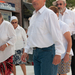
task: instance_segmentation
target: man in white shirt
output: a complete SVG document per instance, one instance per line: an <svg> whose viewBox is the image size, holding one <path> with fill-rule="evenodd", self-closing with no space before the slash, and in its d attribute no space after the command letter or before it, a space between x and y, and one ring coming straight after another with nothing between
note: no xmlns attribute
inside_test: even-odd
<svg viewBox="0 0 75 75"><path fill-rule="evenodd" d="M27 46L25 48L25 53L22 55L21 60L25 62L25 58L27 57L27 54L31 52L30 48L33 48L33 53L34 69L35 75L57 75L57 67L61 60L61 54L63 54L65 52L64 47L62 41L62 33L61 33L59 25L57 16L53 13L53 11L49 9L45 6L45 1L47 0L32 0L33 8L34 6L35 10L32 17L31 17L30 21L30 25L28 29L28 33Z"/></svg>
<svg viewBox="0 0 75 75"><path fill-rule="evenodd" d="M56 5L58 7L59 11L59 19L60 19L66 23L67 23L68 26L69 24L70 31L72 38L72 47L74 54L75 54L75 13L72 11L66 8L66 0L57 0L53 2L53 5ZM75 55L72 57L71 70L72 68L72 75L75 75Z"/></svg>

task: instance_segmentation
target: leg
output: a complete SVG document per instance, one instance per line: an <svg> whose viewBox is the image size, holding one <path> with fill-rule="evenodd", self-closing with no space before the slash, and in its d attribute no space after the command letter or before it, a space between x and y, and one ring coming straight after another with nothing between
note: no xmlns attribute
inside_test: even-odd
<svg viewBox="0 0 75 75"><path fill-rule="evenodd" d="M40 61L38 59L38 50L34 50L33 55L34 68L34 71L35 75L41 75L40 72L40 67L41 69L40 65Z"/></svg>
<svg viewBox="0 0 75 75"><path fill-rule="evenodd" d="M73 57L72 55L72 60L71 65L72 75L75 75L75 54Z"/></svg>
<svg viewBox="0 0 75 75"><path fill-rule="evenodd" d="M72 36L72 48L74 55L73 57L72 55L72 60L71 65L72 75L75 75L75 41Z"/></svg>
<svg viewBox="0 0 75 75"><path fill-rule="evenodd" d="M26 68L25 64L20 64L22 70L24 74L25 75L26 75Z"/></svg>
<svg viewBox="0 0 75 75"><path fill-rule="evenodd" d="M57 71L58 65L54 65L52 64L54 56L55 56L55 47L53 46L51 47L50 47L42 49L42 53L41 56L42 54L41 67L41 75L57 75Z"/></svg>
<svg viewBox="0 0 75 75"><path fill-rule="evenodd" d="M13 74L16 75L16 67L13 63Z"/></svg>

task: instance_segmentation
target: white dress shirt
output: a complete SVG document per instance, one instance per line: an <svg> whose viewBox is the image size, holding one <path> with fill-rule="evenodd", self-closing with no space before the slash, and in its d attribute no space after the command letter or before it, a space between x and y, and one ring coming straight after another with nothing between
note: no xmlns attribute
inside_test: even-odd
<svg viewBox="0 0 75 75"><path fill-rule="evenodd" d="M15 44L15 50L18 50L24 48L26 46L27 36L25 31L22 27L18 25L18 26L15 30L16 32L17 40Z"/></svg>
<svg viewBox="0 0 75 75"><path fill-rule="evenodd" d="M75 12L72 11L67 9L66 7L65 13L64 11L63 16L60 12L59 15L59 19L60 19L64 22L68 24L66 25L69 25L71 35L74 34L75 34Z"/></svg>
<svg viewBox="0 0 75 75"><path fill-rule="evenodd" d="M59 20L60 27L63 35L63 42L65 49L65 53L61 55L61 59L63 59L66 53L67 49L68 42L67 41L64 36L64 35L66 32L70 32L69 26L65 23L63 21ZM71 48L70 55L73 55L73 52Z"/></svg>
<svg viewBox="0 0 75 75"><path fill-rule="evenodd" d="M16 41L16 34L14 29L10 22L4 20L0 26L0 46L4 45L4 44L8 43L11 44L7 47L6 47L4 51L0 51L0 62L2 62L9 58L10 56L14 55L15 52L14 45Z"/></svg>
<svg viewBox="0 0 75 75"><path fill-rule="evenodd" d="M36 12L35 10L34 13L30 20L30 25L28 29L28 33L27 46L25 48L25 52L28 53L32 50L29 49L30 46L30 48L34 47L45 48L43 47L48 47L54 44L55 44L55 47L56 51L55 49L56 53L55 51L56 55L60 55L65 52L64 47L62 41L62 36L59 24L57 17L52 10L49 9L44 6L40 9L40 10Z"/></svg>

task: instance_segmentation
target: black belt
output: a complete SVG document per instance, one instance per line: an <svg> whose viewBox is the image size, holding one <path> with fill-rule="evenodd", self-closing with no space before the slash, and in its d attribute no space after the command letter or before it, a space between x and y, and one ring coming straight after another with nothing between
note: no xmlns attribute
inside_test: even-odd
<svg viewBox="0 0 75 75"><path fill-rule="evenodd" d="M33 46L34 51L36 49L40 49L42 48L34 47Z"/></svg>

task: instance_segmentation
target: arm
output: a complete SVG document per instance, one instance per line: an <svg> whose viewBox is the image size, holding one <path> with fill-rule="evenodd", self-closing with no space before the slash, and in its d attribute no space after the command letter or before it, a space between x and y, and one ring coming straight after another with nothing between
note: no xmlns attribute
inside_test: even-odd
<svg viewBox="0 0 75 75"><path fill-rule="evenodd" d="M33 48L29 47L28 42L25 48L24 47L25 50L23 54L22 55L21 59L24 63L25 62L27 61L25 60L28 55L28 54L32 54L33 52Z"/></svg>
<svg viewBox="0 0 75 75"><path fill-rule="evenodd" d="M48 23L49 21L48 29L51 35L55 45L55 55L60 55L61 57L61 53L62 55L65 51L65 49L63 44L63 40L62 36L63 36L61 32L58 19L56 15L54 14L52 14L48 17L50 17L47 22Z"/></svg>
<svg viewBox="0 0 75 75"><path fill-rule="evenodd" d="M59 24L57 16L55 14L51 14L49 17L48 22L49 22L48 29L51 34L53 40L55 44L55 56L53 60L53 64L56 65L60 63L61 59L61 53L62 55L65 51L65 49L63 45L62 39L62 35Z"/></svg>
<svg viewBox="0 0 75 75"><path fill-rule="evenodd" d="M72 44L72 42L70 32L66 32L64 35L64 36L68 43L67 48L66 54L64 58L64 62L68 62L69 60L69 55L71 50Z"/></svg>
<svg viewBox="0 0 75 75"><path fill-rule="evenodd" d="M27 37L26 33L24 29L22 29L22 36L24 47L26 46L27 42Z"/></svg>
<svg viewBox="0 0 75 75"><path fill-rule="evenodd" d="M9 38L7 42L1 46L0 45L0 50L2 51L6 50L4 49L10 45L14 45L16 41L16 35L13 27L10 23L8 26L7 33L8 38Z"/></svg>
<svg viewBox="0 0 75 75"><path fill-rule="evenodd" d="M8 36L9 40L7 42L8 44L13 45L16 43L16 34L14 29L12 25L10 24L9 23L8 30Z"/></svg>

